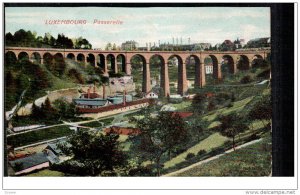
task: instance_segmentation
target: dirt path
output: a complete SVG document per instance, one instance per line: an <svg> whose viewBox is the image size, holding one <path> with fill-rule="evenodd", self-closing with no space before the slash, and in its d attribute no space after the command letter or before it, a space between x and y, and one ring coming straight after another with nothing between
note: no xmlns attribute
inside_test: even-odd
<svg viewBox="0 0 300 195"><path fill-rule="evenodd" d="M182 173L191 169L202 164L206 163L219 158L220 157L226 154L230 153L234 151L235 150L231 149L229 150L228 150L223 153L209 158L204 160L191 165L187 167L181 169L174 172L169 173L165 175L162 175L162 177L176 176L178 174ZM252 141L236 147L236 150L253 144L258 142L262 140L262 137L261 139L255 140Z"/></svg>

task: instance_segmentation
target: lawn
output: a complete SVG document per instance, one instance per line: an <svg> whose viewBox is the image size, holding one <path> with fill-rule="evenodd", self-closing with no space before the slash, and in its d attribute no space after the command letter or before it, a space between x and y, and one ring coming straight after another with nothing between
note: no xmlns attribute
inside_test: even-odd
<svg viewBox="0 0 300 195"><path fill-rule="evenodd" d="M168 168L174 166L174 165L179 163L185 161L185 157L186 157L188 153L193 153L196 155L200 150L204 150L208 152L212 149L223 145L223 144L229 139L225 137L220 135L219 133L214 133L207 138L201 141L197 144L190 148L185 152L180 154L174 158L164 163L164 168Z"/></svg>
<svg viewBox="0 0 300 195"><path fill-rule="evenodd" d="M177 111L187 111L191 105L192 101L183 101L183 102L176 104L168 104L171 106L175 108L176 108Z"/></svg>
<svg viewBox="0 0 300 195"><path fill-rule="evenodd" d="M47 169L46 169L33 173L26 175L26 177L60 177L65 176L64 173L58 171L54 171Z"/></svg>
<svg viewBox="0 0 300 195"><path fill-rule="evenodd" d="M230 153L220 157L207 163L197 166L191 169L181 173L175 176L268 176L271 172L271 138L272 137L268 136L263 138L263 140L259 142L249 146L242 148Z"/></svg>
<svg viewBox="0 0 300 195"><path fill-rule="evenodd" d="M213 113L209 113L202 118L203 119L209 121L214 121L219 114L223 114L224 115L234 112L238 112L242 110L245 106L248 103L252 100L254 96L252 96L247 98L246 98L242 100L234 102L232 107L227 108L229 107L222 108L212 112Z"/></svg>
<svg viewBox="0 0 300 195"><path fill-rule="evenodd" d="M13 145L14 147L18 147L27 145L43 141L47 140L61 137L69 135L74 131L70 130L68 126L57 126L59 127L55 127L44 129L38 130L12 136L8 137L7 140L7 144L9 145Z"/></svg>

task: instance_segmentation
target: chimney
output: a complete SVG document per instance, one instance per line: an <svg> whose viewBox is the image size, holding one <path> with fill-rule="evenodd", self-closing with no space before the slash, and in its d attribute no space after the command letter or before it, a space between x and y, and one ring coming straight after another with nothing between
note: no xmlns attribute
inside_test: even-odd
<svg viewBox="0 0 300 195"><path fill-rule="evenodd" d="M104 84L102 85L103 89L103 98L104 100L106 95L105 92L105 85Z"/></svg>
<svg viewBox="0 0 300 195"><path fill-rule="evenodd" d="M90 86L88 89L88 99L90 99Z"/></svg>
<svg viewBox="0 0 300 195"><path fill-rule="evenodd" d="M124 88L123 95L123 105L126 106L126 90Z"/></svg>

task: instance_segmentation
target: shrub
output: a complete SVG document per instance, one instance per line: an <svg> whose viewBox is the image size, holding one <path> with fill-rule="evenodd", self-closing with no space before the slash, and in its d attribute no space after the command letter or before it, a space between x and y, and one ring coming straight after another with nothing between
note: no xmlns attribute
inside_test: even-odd
<svg viewBox="0 0 300 195"><path fill-rule="evenodd" d="M184 158L187 160L191 159L191 158L195 157L195 154L193 153L188 153L186 157Z"/></svg>
<svg viewBox="0 0 300 195"><path fill-rule="evenodd" d="M244 84L249 83L252 81L251 77L248 75L244 76L240 81L240 83Z"/></svg>
<svg viewBox="0 0 300 195"><path fill-rule="evenodd" d="M206 153L206 150L201 150L196 154L199 156L200 156Z"/></svg>

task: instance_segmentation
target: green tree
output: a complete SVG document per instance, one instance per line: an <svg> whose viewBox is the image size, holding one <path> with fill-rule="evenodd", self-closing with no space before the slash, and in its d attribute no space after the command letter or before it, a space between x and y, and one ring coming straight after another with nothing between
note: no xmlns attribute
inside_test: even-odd
<svg viewBox="0 0 300 195"><path fill-rule="evenodd" d="M254 104L252 108L249 112L248 115L249 119L256 120L260 120L265 128L267 129L268 127L268 122L266 125L265 121L270 121L272 117L272 109L271 100L270 96L264 95L266 96L262 96L260 100L255 104Z"/></svg>
<svg viewBox="0 0 300 195"><path fill-rule="evenodd" d="M234 113L232 114L221 116L219 116L219 120L221 123L219 127L219 130L221 134L222 135L232 139L232 146L235 151L235 137L249 128L245 121L242 117Z"/></svg>
<svg viewBox="0 0 300 195"><path fill-rule="evenodd" d="M120 144L118 140L119 135L115 134L105 134L80 129L75 133L68 137L67 142L71 145L67 147L67 144L62 144L59 146L65 154L72 156L72 159L66 162L68 170L71 174L75 174L85 176L97 176L102 175L108 172L112 175L117 175L117 169L126 166L127 158L124 152L120 148Z"/></svg>
<svg viewBox="0 0 300 195"><path fill-rule="evenodd" d="M141 132L138 138L141 141L136 142L134 147L140 151L141 151L141 158L145 158L149 160L154 161L156 167L157 175L159 176L162 165L161 164L161 159L163 155L171 152L178 145L186 143L188 139L188 132L184 122L178 114L174 115L169 112L160 112L157 117L151 117L151 111L145 112L145 116L143 119L137 120L137 126Z"/></svg>
<svg viewBox="0 0 300 195"><path fill-rule="evenodd" d="M203 114L205 109L205 106L207 99L204 94L197 93L193 99L192 102L192 108L195 113Z"/></svg>

